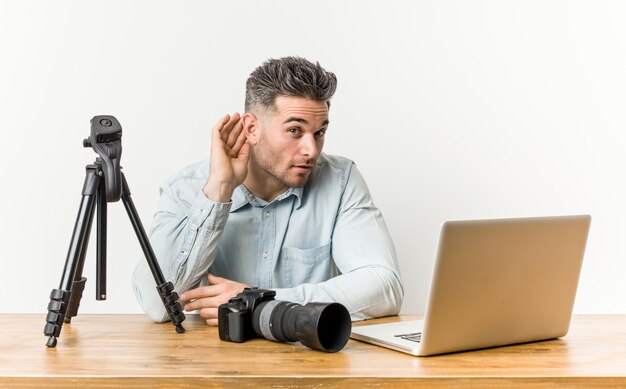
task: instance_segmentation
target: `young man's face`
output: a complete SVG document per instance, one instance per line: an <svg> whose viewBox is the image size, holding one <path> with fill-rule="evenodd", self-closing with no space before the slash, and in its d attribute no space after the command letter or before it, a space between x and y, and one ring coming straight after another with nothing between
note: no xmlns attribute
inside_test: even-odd
<svg viewBox="0 0 626 389"><path fill-rule="evenodd" d="M253 135L248 140L252 144L251 155L252 166L267 180L273 181L272 184L277 184L286 187L303 187L307 181L324 144L324 136L329 123L327 102L291 96L278 96L275 101L276 111L257 114L257 125Z"/></svg>

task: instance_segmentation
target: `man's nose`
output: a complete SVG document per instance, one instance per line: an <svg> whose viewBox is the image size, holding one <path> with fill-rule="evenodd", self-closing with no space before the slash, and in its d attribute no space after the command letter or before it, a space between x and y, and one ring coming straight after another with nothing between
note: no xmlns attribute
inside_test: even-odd
<svg viewBox="0 0 626 389"><path fill-rule="evenodd" d="M301 142L301 152L305 155L310 158L317 158L319 154L318 146L314 135L310 135L302 137Z"/></svg>

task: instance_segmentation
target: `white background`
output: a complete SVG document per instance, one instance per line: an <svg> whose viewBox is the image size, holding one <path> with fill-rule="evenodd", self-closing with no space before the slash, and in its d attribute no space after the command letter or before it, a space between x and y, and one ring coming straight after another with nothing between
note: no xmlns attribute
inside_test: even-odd
<svg viewBox="0 0 626 389"><path fill-rule="evenodd" d="M46 312L50 290L58 287L81 194L85 165L93 161L96 153L81 146L89 131L89 119L98 114L116 115L124 129L122 164L143 223L148 228L157 203L159 184L182 167L208 156L210 127L222 114L242 110L247 75L266 58L296 54L317 61L339 77L325 151L354 159L365 176L396 243L406 291L403 313L424 312L440 226L444 220L589 213L593 221L575 307L575 313L626 313L626 224L626 148L626 3L618 1L213 1L16 1L0 1L0 178L1 312ZM143 256L121 203L109 204L109 234L108 301L95 302L95 244L92 238L84 273L89 279L80 312L140 313L129 283L134 266Z"/></svg>

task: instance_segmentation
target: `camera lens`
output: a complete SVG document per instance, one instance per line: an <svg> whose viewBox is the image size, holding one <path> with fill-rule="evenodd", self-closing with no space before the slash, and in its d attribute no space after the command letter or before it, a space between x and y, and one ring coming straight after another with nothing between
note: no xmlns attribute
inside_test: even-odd
<svg viewBox="0 0 626 389"><path fill-rule="evenodd" d="M310 303L304 306L291 302L276 300L270 300L259 304L253 312L252 325L257 336L276 341L291 342L299 341L303 344L311 348L329 352L335 352L341 350L348 341L351 329L351 321L348 311L343 305L336 303Z"/></svg>

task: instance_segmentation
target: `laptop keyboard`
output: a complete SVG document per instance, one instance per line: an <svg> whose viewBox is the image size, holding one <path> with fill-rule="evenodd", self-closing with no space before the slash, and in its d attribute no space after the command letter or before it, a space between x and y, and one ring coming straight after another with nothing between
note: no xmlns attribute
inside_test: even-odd
<svg viewBox="0 0 626 389"><path fill-rule="evenodd" d="M422 334L421 332L413 332L415 333L410 333L404 334L394 335L394 337L399 337L399 338L411 341L418 343L420 343Z"/></svg>

